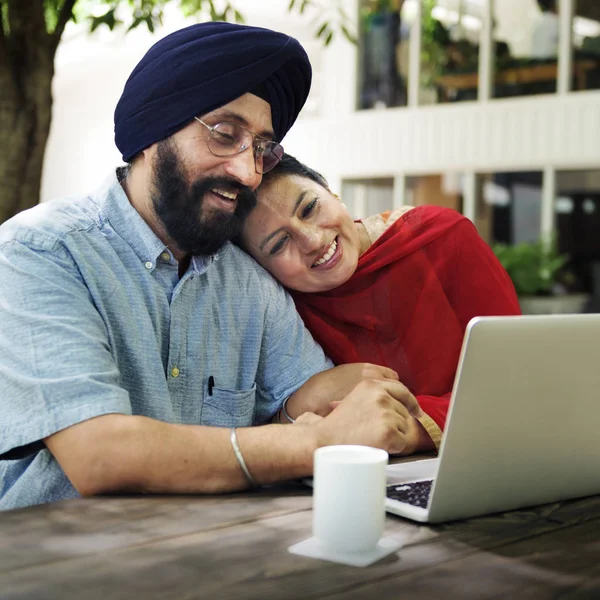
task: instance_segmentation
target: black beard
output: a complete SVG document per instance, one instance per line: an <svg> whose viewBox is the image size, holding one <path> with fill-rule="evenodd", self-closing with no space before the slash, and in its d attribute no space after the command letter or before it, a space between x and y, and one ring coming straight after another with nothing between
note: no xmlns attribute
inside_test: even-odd
<svg viewBox="0 0 600 600"><path fill-rule="evenodd" d="M167 139L158 143L153 176L151 198L155 212L162 223L168 235L183 253L198 256L208 256L216 253L222 246L240 233L243 223L256 204L256 194L249 188L231 179L223 177L200 178L189 186L176 152L171 141ZM211 188L219 188L238 193L236 209L232 212L214 209L205 215L202 210L203 198Z"/></svg>

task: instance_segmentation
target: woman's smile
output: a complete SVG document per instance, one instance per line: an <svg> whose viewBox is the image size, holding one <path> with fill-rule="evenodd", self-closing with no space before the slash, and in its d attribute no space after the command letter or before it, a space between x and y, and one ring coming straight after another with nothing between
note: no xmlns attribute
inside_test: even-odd
<svg viewBox="0 0 600 600"><path fill-rule="evenodd" d="M319 259L315 261L311 268L314 269L325 270L335 267L341 259L343 255L342 243L338 243L338 236L336 236L331 243L324 254L321 255Z"/></svg>

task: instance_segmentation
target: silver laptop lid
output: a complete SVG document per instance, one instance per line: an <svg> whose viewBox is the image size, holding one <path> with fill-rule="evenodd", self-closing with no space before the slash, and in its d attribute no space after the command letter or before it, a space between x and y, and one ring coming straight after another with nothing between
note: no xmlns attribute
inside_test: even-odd
<svg viewBox="0 0 600 600"><path fill-rule="evenodd" d="M429 505L429 522L438 522L469 517L571 498L600 493L600 445L598 441L600 424L600 314L503 317L482 317L471 320L467 328L452 395L453 399L440 452L439 467Z"/></svg>

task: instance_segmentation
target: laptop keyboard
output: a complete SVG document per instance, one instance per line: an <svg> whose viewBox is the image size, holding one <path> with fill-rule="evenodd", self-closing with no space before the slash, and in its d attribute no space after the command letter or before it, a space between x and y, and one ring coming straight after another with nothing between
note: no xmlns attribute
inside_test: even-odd
<svg viewBox="0 0 600 600"><path fill-rule="evenodd" d="M388 498L407 503L422 508L427 508L428 500L433 483L433 479L414 482L388 485L386 494Z"/></svg>

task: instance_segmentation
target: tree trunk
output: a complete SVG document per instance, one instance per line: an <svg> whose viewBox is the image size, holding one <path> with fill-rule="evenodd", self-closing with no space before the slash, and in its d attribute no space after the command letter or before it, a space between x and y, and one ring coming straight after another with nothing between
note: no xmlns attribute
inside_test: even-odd
<svg viewBox="0 0 600 600"><path fill-rule="evenodd" d="M3 93L0 104L0 224L21 211L37 204L39 200L44 153L50 127L52 103L51 85L54 72L52 56L43 64L39 64L31 73L23 73L26 87L22 95L13 88L13 93ZM5 78L0 75L0 81Z"/></svg>
<svg viewBox="0 0 600 600"><path fill-rule="evenodd" d="M72 16L72 9L77 0L63 0L56 13L57 21L53 32L48 32L44 11L47 6L43 0L0 0L2 15L0 22L0 224L20 211L38 204L39 200L44 153L49 132L52 112L52 85L56 50L66 24Z"/></svg>

